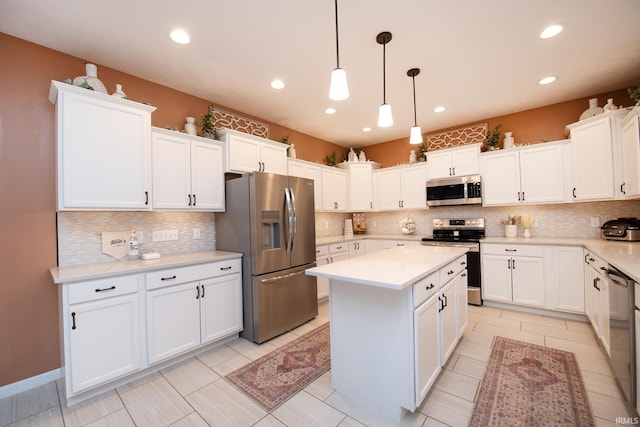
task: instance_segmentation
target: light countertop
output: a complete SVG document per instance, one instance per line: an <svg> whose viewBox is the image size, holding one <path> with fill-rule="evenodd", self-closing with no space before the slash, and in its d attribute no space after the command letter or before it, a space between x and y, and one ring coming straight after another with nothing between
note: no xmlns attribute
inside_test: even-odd
<svg viewBox="0 0 640 427"><path fill-rule="evenodd" d="M339 235L316 238L316 245L324 245L343 242L355 241L367 239L394 240L421 241L423 237L428 237L425 235L419 235L415 234L411 235L393 234L355 234L351 237L347 237L343 235Z"/></svg>
<svg viewBox="0 0 640 427"><path fill-rule="evenodd" d="M400 290L408 286L466 253L467 249L458 247L402 246L370 254L316 267L306 270L307 274L326 278L391 289Z"/></svg>
<svg viewBox="0 0 640 427"><path fill-rule="evenodd" d="M155 260L140 260L142 259L116 261L108 263L101 263L62 267L53 267L50 270L54 283L59 284L98 279L122 275L139 273L168 268L174 268L227 260L243 257L241 253L228 252L224 251L210 251L206 252L202 252L165 256Z"/></svg>

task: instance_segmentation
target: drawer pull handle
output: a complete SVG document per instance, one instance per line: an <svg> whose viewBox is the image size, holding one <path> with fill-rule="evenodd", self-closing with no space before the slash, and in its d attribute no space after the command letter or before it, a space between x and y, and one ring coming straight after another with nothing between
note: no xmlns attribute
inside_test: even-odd
<svg viewBox="0 0 640 427"><path fill-rule="evenodd" d="M506 252L517 252L517 249L505 249Z"/></svg>
<svg viewBox="0 0 640 427"><path fill-rule="evenodd" d="M220 267L220 270L228 270L232 269L232 266L228 266L224 267Z"/></svg>
<svg viewBox="0 0 640 427"><path fill-rule="evenodd" d="M462 277L466 277L467 275L468 274L464 273L460 276Z"/></svg>
<svg viewBox="0 0 640 427"><path fill-rule="evenodd" d="M601 265L600 270L605 271L607 271L607 268L602 266Z"/></svg>
<svg viewBox="0 0 640 427"><path fill-rule="evenodd" d="M71 313L72 319L72 329L75 330L76 328L76 313L74 312Z"/></svg>
<svg viewBox="0 0 640 427"><path fill-rule="evenodd" d="M455 271L451 270L446 273L449 275L454 274L454 272Z"/></svg>
<svg viewBox="0 0 640 427"><path fill-rule="evenodd" d="M466 263L467 262L463 261L459 264L462 266L466 265Z"/></svg>
<svg viewBox="0 0 640 427"><path fill-rule="evenodd" d="M102 292L106 291L115 290L116 288L115 284L114 286L113 286L106 288L101 288L95 289L95 292Z"/></svg>
<svg viewBox="0 0 640 427"><path fill-rule="evenodd" d="M430 283L427 287L426 285L426 290L429 290L434 288L436 286L432 283Z"/></svg>
<svg viewBox="0 0 640 427"><path fill-rule="evenodd" d="M177 278L177 276L175 275L167 277L163 277L162 276L161 281L173 280Z"/></svg>

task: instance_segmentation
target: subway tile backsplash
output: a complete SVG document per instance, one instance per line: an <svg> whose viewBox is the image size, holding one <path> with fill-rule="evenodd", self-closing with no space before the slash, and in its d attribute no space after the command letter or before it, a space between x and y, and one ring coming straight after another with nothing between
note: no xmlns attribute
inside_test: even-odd
<svg viewBox="0 0 640 427"><path fill-rule="evenodd" d="M432 235L432 218L462 218L481 217L485 218L487 236L504 236L504 228L499 220L510 215L532 215L539 225L531 229L532 237L560 237L599 238L600 229L591 227L591 218L599 217L600 223L620 217L640 217L640 201L611 201L607 202L594 202L548 205L537 205L498 207L464 206L438 207L424 210L393 212L365 212L368 234L401 234L401 222L404 218L411 217L416 225L415 233L421 235ZM343 234L344 218L351 218L351 214L325 213L316 213L316 237L324 237ZM522 225L518 226L518 236L522 236Z"/></svg>

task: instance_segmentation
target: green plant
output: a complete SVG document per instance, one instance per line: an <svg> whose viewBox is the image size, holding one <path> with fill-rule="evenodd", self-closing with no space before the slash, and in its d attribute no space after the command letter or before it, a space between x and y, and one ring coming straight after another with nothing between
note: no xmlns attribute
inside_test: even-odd
<svg viewBox="0 0 640 427"><path fill-rule="evenodd" d="M331 166L335 166L336 164L336 153L335 151L330 154L324 157L324 161L326 165Z"/></svg>
<svg viewBox="0 0 640 427"><path fill-rule="evenodd" d="M418 148L417 158L419 160L423 158L423 156L426 156L427 150L427 146L425 143L421 143ZM426 160L426 157L425 158Z"/></svg>
<svg viewBox="0 0 640 427"><path fill-rule="evenodd" d="M201 117L201 124L202 136L211 138L215 138L216 134L215 120L213 116L213 110L212 106L209 106L208 113Z"/></svg>
<svg viewBox="0 0 640 427"><path fill-rule="evenodd" d="M640 105L640 85L635 89L633 89L629 88L628 91L630 98L636 102L636 105Z"/></svg>
<svg viewBox="0 0 640 427"><path fill-rule="evenodd" d="M487 133L487 136L484 142L484 145L488 147L496 147L500 139L500 132L499 130L501 126L501 124L497 124L493 130Z"/></svg>
<svg viewBox="0 0 640 427"><path fill-rule="evenodd" d="M286 135L279 139L279 143L280 142L284 144L289 144L289 141L290 135Z"/></svg>

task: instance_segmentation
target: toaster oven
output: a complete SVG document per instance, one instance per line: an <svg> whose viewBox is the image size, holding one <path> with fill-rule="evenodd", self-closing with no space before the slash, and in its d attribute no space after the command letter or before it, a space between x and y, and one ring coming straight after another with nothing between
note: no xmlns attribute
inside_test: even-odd
<svg viewBox="0 0 640 427"><path fill-rule="evenodd" d="M604 239L626 241L640 241L640 219L636 218L620 218L611 220L604 223L601 228L601 237Z"/></svg>

